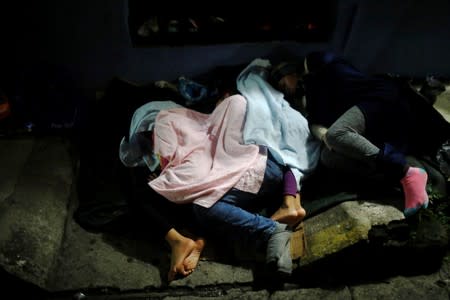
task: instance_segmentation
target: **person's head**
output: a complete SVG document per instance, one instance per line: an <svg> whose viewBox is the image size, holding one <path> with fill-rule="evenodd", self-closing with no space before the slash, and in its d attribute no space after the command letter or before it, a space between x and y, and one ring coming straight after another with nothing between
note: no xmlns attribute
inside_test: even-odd
<svg viewBox="0 0 450 300"><path fill-rule="evenodd" d="M274 67L271 72L270 76L270 80L273 86L278 90L282 92L287 100L291 100L297 96L299 92L299 86L301 86L301 78L304 73L304 69L303 65L296 62L282 62Z"/></svg>
<svg viewBox="0 0 450 300"><path fill-rule="evenodd" d="M123 138L120 145L120 151L119 156L123 164L128 167L142 167L147 166L151 172L157 171L160 166L159 159L157 155L153 151L153 129L148 130L136 132L130 136L129 140Z"/></svg>

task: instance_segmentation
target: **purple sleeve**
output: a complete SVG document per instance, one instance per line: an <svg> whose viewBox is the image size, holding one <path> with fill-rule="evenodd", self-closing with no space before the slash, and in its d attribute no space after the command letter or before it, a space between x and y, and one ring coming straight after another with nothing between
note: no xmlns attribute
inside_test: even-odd
<svg viewBox="0 0 450 300"><path fill-rule="evenodd" d="M297 192L297 187L296 180L294 175L290 169L289 169L285 172L284 177L284 187L283 194L285 195L289 195L296 196Z"/></svg>

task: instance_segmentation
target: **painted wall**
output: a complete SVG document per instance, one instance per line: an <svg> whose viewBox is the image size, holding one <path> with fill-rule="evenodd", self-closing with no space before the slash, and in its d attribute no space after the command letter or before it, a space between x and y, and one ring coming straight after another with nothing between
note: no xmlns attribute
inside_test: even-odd
<svg viewBox="0 0 450 300"><path fill-rule="evenodd" d="M349 39L343 52L350 59L361 68L371 72L387 72L420 77L429 74L439 74L447 77L450 76L450 0L404 0L400 1L384 0L370 1L354 1L359 3Z"/></svg>
<svg viewBox="0 0 450 300"><path fill-rule="evenodd" d="M405 0L401 1L383 0L339 0L338 5L338 12L336 29L330 41L322 44L302 43L283 43L237 44L213 46L185 47L133 48L128 36L127 19L127 0L98 1L80 0L72 0L60 1L44 0L27 3L10 11L13 17L8 21L6 43L14 45L0 59L3 64L8 64L14 68L25 68L38 62L61 65L69 68L80 78L84 86L97 89L103 87L111 77L117 75L132 81L145 82L163 79L172 80L181 75L192 76L203 73L218 65L230 65L244 63L256 57L265 57L276 51L286 51L300 56L311 50L329 48L343 54L363 69L376 72L389 72L420 76L432 73L450 75L450 0Z"/></svg>

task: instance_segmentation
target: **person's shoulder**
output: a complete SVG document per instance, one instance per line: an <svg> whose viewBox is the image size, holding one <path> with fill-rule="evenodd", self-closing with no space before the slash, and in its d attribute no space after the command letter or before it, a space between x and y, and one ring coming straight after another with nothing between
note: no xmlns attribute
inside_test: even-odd
<svg viewBox="0 0 450 300"><path fill-rule="evenodd" d="M216 109L222 107L227 107L231 106L235 108L239 108L244 109L246 108L247 102L246 98L240 94L234 94L224 99L220 102L216 108Z"/></svg>
<svg viewBox="0 0 450 300"><path fill-rule="evenodd" d="M240 94L235 94L230 96L225 99L226 100L235 104L235 105L239 105L246 104L247 101L245 97Z"/></svg>

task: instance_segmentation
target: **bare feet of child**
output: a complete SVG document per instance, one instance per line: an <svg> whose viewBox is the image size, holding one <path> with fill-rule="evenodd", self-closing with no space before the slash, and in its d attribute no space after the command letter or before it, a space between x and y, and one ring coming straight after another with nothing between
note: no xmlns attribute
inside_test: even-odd
<svg viewBox="0 0 450 300"><path fill-rule="evenodd" d="M306 214L305 209L301 205L300 199L300 195L297 193L295 197L291 195L285 195L284 200L282 204L278 210L271 216L271 219L277 221L281 223L287 224L292 227L294 226L303 220Z"/></svg>
<svg viewBox="0 0 450 300"><path fill-rule="evenodd" d="M202 238L198 238L194 240L190 240L195 242L195 244L192 249L188 256L184 259L183 263L186 270L191 270L193 271L196 267L200 258L203 249L205 244L205 240Z"/></svg>
<svg viewBox="0 0 450 300"><path fill-rule="evenodd" d="M205 240L202 238L196 238L195 240L186 237L177 232L175 229L171 229L166 236L166 240L167 240L171 248L171 260L170 269L168 274L168 278L169 282L174 280L177 275L187 276L193 272L197 265L200 258L200 256L205 244Z"/></svg>

